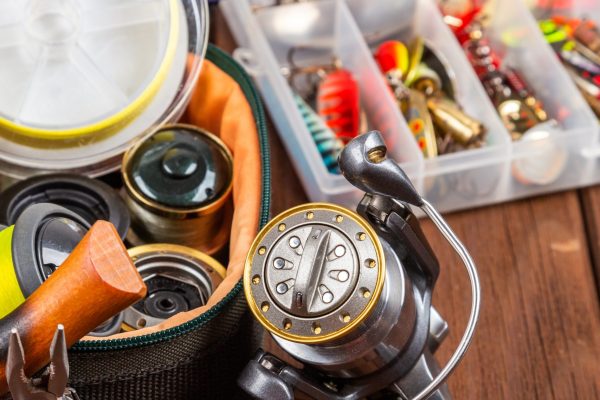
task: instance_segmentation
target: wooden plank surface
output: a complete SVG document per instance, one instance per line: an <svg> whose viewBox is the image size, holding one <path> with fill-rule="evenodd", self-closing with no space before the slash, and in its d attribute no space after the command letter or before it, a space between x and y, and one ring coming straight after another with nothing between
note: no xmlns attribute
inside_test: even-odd
<svg viewBox="0 0 600 400"><path fill-rule="evenodd" d="M576 192L567 192L449 215L448 221L467 246L477 263L482 284L483 304L477 336L465 360L450 381L451 390L456 399L600 399L600 313L579 203ZM460 261L437 234L431 224L425 223L425 230L442 265L442 273L433 302L454 329L449 340L441 349L441 359L446 359L460 335L468 314L468 284L459 266Z"/></svg>
<svg viewBox="0 0 600 400"><path fill-rule="evenodd" d="M475 340L466 357L448 383L455 399L600 399L600 310L592 263L600 265L600 188L581 191L581 199L576 191L567 192L447 215L448 222L468 247L478 265L483 291L483 304L480 322ZM470 303L468 282L457 257L428 221L424 221L424 229L443 267L434 298L434 304L450 324L451 334L439 351L440 362L448 358L459 339L467 319ZM272 211L274 215L290 207L307 201L299 181L275 131L271 126L270 137L272 156ZM212 10L212 41L230 52L235 46L222 15Z"/></svg>
<svg viewBox="0 0 600 400"><path fill-rule="evenodd" d="M588 247L594 269L595 280L597 288L600 288L600 186L580 190L579 192L584 218L584 222L588 239Z"/></svg>

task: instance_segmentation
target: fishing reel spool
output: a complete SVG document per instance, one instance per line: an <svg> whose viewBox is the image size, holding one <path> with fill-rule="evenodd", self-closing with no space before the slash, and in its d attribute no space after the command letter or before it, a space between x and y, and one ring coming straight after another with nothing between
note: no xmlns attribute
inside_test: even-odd
<svg viewBox="0 0 600 400"><path fill-rule="evenodd" d="M408 178L395 162L385 158L386 147L378 131L356 137L347 145L339 159L341 171L348 180L366 193L356 213L335 205L318 203L299 206L276 217L260 232L250 250L246 263L244 286L250 309L258 320L286 352L304 364L304 369L299 370L270 354L260 351L244 370L238 381L247 393L257 398L293 399L295 389L317 399L356 399L381 394L413 399L450 399L444 382L467 350L479 315L480 289L475 266L469 254L436 210L417 194ZM438 262L411 210L410 205L422 208L461 257L471 280L472 308L467 328L454 354L442 369L437 365L432 355L447 334L447 324L431 305L432 291L439 273Z"/></svg>
<svg viewBox="0 0 600 400"><path fill-rule="evenodd" d="M0 223L7 225L14 224L23 211L33 204L42 203L50 203L64 207L83 218L90 226L98 220L105 220L111 222L115 227L121 238L125 239L130 223L129 213L122 199L115 190L103 182L83 176L72 174L49 174L29 178L11 186L0 195Z"/></svg>
<svg viewBox="0 0 600 400"><path fill-rule="evenodd" d="M148 288L147 294L145 298L122 312L123 330L129 331L157 325L169 318L179 313L188 311L206 304L209 298L225 277L227 271L220 263L211 257L197 250L183 246L167 244L154 244L132 248L128 252Z"/></svg>
<svg viewBox="0 0 600 400"><path fill-rule="evenodd" d="M131 233L128 238L131 244L138 245L149 243L173 243L193 247L212 255L222 250L228 241L233 208L231 196L233 181L233 158L225 144L216 136L199 128L189 125L178 124L163 127L151 137L128 150L123 160L122 173L125 189L125 201L131 213L132 223Z"/></svg>
<svg viewBox="0 0 600 400"><path fill-rule="evenodd" d="M162 124L178 119L185 107L198 78L208 39L208 8L206 0L155 0L148 3L74 0L29 0L2 5L3 27L3 56L0 62L0 86L4 88L0 96L0 165L7 175L20 179L45 171L71 171L96 176L118 169L122 154L135 140L150 133Z"/></svg>

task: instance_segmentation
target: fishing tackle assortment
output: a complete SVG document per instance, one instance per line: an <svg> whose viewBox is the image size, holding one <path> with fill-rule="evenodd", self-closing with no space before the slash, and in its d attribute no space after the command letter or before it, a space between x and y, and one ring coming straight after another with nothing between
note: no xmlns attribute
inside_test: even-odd
<svg viewBox="0 0 600 400"><path fill-rule="evenodd" d="M455 92L450 75L440 58L431 47L426 45L421 37L416 37L408 48L403 42L393 40L382 43L375 52L374 56L389 85L398 104L424 156L429 158L470 148L477 148L484 145L485 128L481 122L466 114L452 98Z"/></svg>
<svg viewBox="0 0 600 400"><path fill-rule="evenodd" d="M526 132L538 125L550 120L541 102L534 94L527 84L516 70L503 62L502 58L492 48L490 40L486 36L484 21L485 17L481 12L481 8L476 7L461 16L446 15L445 20L452 29L465 50L467 56L490 98L495 106L502 121L511 135L512 140L520 140Z"/></svg>
<svg viewBox="0 0 600 400"><path fill-rule="evenodd" d="M232 233L234 158L229 146L236 149L244 180L258 187L249 191L247 182L239 185L241 198L255 207L242 204L237 228L248 237L268 211L268 193L260 191L268 182L268 149L261 105L249 79L231 57L208 44L208 10L207 1L158 0L135 2L64 0L33 0L2 4L0 78L0 168L4 186L0 201L0 398L10 390L13 399L79 399L77 393L66 385L69 373L67 347L111 345L126 336L150 336L142 328L159 332L161 323L181 314L181 319L195 320L228 275L223 263L229 260L229 240ZM135 375L130 355L118 348L103 367L99 354L71 358L77 389L84 399L94 399L89 390L102 392L100 380L122 383L113 367L122 365L128 378ZM208 359L208 352L198 347L220 348L233 341L233 332L197 332L204 344L184 353L154 343L143 350L162 349L161 357L154 359L152 377L171 375L181 365L190 366L189 357ZM334 100L340 76L334 74L325 81L317 108L341 138L357 129L343 119L349 111L338 107ZM146 398L151 392L164 398L161 387L152 391L145 382L135 389L109 392L129 393L130 398ZM206 77L232 89L223 96L196 82ZM228 294L243 306L231 283L213 304L224 303ZM224 324L238 328L240 317L226 307ZM240 127L228 124L221 111L238 112ZM244 241L234 236L231 252L234 256ZM186 106L206 100L208 91L212 98L200 108ZM175 124L184 113L189 125ZM96 375L86 383L82 377L89 371ZM237 93L237 109L227 108ZM162 366L167 357L181 359ZM56 324L62 324L51 345ZM196 374L198 369L176 374ZM210 120L198 121L210 112ZM199 126L210 126L214 134ZM48 371L40 371L51 360Z"/></svg>
<svg viewBox="0 0 600 400"><path fill-rule="evenodd" d="M242 286L252 314L282 350L304 366L300 369L260 349L237 380L242 389L256 398L294 399L298 392L317 399L379 398L450 399L446 379L467 351L479 316L480 290L476 268L467 250L431 204L422 198L392 155L412 153L418 161L494 144L494 126L465 111L454 72L439 45L413 33L411 43L388 39L366 55L371 74L363 74L338 43L333 47L338 56L323 64L323 42L291 47L287 42L279 60L295 106L314 144L332 184L332 196L343 195L339 180L363 196L351 198L357 212L337 204L313 203L297 206L268 221L269 156L251 165L262 165L260 217L234 225L234 218L245 219L244 190L237 191L246 167L235 164L253 157L229 135L254 118L261 156L267 147L264 118L257 94L240 67L216 49L203 71L232 81L231 98L216 106L224 97L207 79L192 102L210 116L185 115L193 124L177 123L198 80L207 39L206 1L156 0L145 6L76 0L30 0L24 8L18 1L1 7L10 29L1 41L0 70L0 168L18 181L0 195L0 356L0 396L10 389L15 400L32 395L48 398L78 399L69 386L66 348L87 334L96 337L84 350L107 349L120 360L153 351L152 361L168 354L181 372L199 353L196 348L237 327L246 306L233 277L241 273L243 240L264 224L247 253ZM507 162L517 182L549 184L562 172L567 155L547 140L558 128L519 71L507 63L493 49L480 8L474 7L459 17L445 16L512 139L531 142L540 154ZM428 216L461 258L470 277L472 304L467 327L447 365L439 366L433 356L448 334L448 324L432 305L432 295L441 267L412 209L416 208ZM539 23L543 32L593 109L600 114L600 32L592 22L555 16ZM410 128L398 153L377 131L364 134L367 124L404 126L396 105ZM335 31L362 37L358 27L343 25L351 9L336 1ZM378 104L360 89L367 77L376 81L373 87L394 94ZM256 13L302 0L254 1ZM128 370L116 379L102 358L114 389L137 372ZM250 114L246 120L220 116L220 110ZM318 56L298 61L298 51L315 49ZM27 378L52 361L42 380ZM172 352L156 347L171 340L180 341ZM147 327L149 332L140 351L137 341ZM231 244L232 268L225 269ZM220 328L238 310L233 324ZM184 324L169 326L179 315ZM51 339L57 322L64 324ZM203 306L217 307L202 315ZM226 291L216 302L210 297ZM420 179L418 187L432 187Z"/></svg>
<svg viewBox="0 0 600 400"><path fill-rule="evenodd" d="M356 138L347 144L340 157L340 168L345 178L365 192L357 213L336 205L325 203L304 204L286 211L272 219L259 234L251 247L246 261L244 287L250 309L262 326L270 332L274 341L288 354L304 364L304 369L298 369L273 355L260 350L237 381L245 391L256 398L294 399L296 391L317 399L369 398L376 394L415 399L449 399L450 395L444 381L466 350L473 334L479 311L479 284L475 266L467 251L434 208L419 196L398 164L386 157L386 147L379 133L374 131ZM409 206L421 208L443 233L462 259L471 279L473 299L469 325L450 363L440 370L432 355L447 335L448 325L431 305L432 292L439 273L439 264Z"/></svg>
<svg viewBox="0 0 600 400"><path fill-rule="evenodd" d="M126 154L123 169L127 207L115 189L100 181L74 174L54 174L38 176L15 183L0 195L0 222L6 225L0 233L1 259L0 268L4 277L2 296L0 300L0 317L7 315L33 293L65 260L97 220L108 220L115 226L121 237L135 243L142 237L154 243L165 241L192 244L195 249L173 244L151 244L132 248L129 254L148 288L146 299L113 316L95 329L90 335L102 337L155 325L176 314L203 306L225 276L225 269L218 261L196 249L204 249L214 254L220 251L228 241L231 213L232 157L226 146L212 134L189 125L175 125L164 128ZM150 213L162 229L157 231L147 226ZM134 217L133 230L129 233L130 211ZM172 207L171 212L162 213L160 207ZM144 232L159 232L156 237ZM171 230L164 229L164 225L173 226Z"/></svg>
<svg viewBox="0 0 600 400"><path fill-rule="evenodd" d="M600 117L600 32L595 23L589 20L569 19L556 14L551 18L546 19L539 22L540 27L546 39L557 54L579 90L594 112Z"/></svg>

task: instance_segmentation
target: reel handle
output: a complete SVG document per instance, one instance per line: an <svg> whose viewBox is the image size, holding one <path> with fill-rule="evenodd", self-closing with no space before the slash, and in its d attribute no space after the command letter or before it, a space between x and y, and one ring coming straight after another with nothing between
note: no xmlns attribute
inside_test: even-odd
<svg viewBox="0 0 600 400"><path fill-rule="evenodd" d="M67 343L69 347L106 320L144 297L146 293L146 287L129 256L114 226L107 221L97 221L61 266L20 306L0 321L0 395L7 393L6 362L8 346L11 329L16 328L21 338L26 358L25 372L29 376L42 368L49 362L49 350L57 325L63 324Z"/></svg>

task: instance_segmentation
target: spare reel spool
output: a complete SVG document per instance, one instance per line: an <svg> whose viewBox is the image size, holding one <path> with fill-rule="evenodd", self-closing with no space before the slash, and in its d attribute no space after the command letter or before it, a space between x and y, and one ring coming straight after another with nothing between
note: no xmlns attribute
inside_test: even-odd
<svg viewBox="0 0 600 400"><path fill-rule="evenodd" d="M168 244L152 244L132 248L128 252L148 288L147 294L144 299L123 311L123 330L129 331L157 325L169 318L179 313L188 311L206 304L210 296L226 276L226 270L220 263L211 257L197 250L183 246Z"/></svg>
<svg viewBox="0 0 600 400"><path fill-rule="evenodd" d="M122 199L115 190L103 182L83 176L72 174L47 174L26 179L11 186L0 195L0 223L7 225L13 225L24 211L33 204L42 203L49 203L62 206L83 218L90 226L98 220L107 220L114 225L122 239L124 240L128 231L130 223L129 213Z"/></svg>
<svg viewBox="0 0 600 400"><path fill-rule="evenodd" d="M221 250L228 241L232 215L233 158L228 148L219 138L206 131L191 125L178 124L163 127L149 138L128 150L124 157L122 168L122 174L125 190L125 201L131 213L132 225L128 240L134 245L165 242L190 246L212 255Z"/></svg>
<svg viewBox="0 0 600 400"><path fill-rule="evenodd" d="M96 176L118 168L119 157L134 139L152 130L155 126L177 119L183 111L199 73L207 42L208 18L206 1L152 0L135 2L66 0L30 0L22 2L10 2L1 7L3 19L9 22L3 29L3 56L0 60L0 86L6 88L0 96L0 157L7 174L20 179L40 171L59 170L82 171L89 175Z"/></svg>

